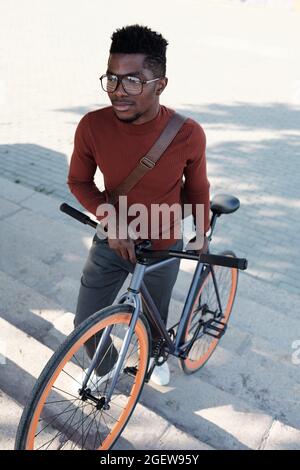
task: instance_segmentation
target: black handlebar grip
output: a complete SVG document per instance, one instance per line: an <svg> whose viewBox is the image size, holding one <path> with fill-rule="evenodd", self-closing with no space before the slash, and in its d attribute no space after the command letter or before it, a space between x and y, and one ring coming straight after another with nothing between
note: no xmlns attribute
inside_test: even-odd
<svg viewBox="0 0 300 470"><path fill-rule="evenodd" d="M200 258L201 262L213 265L217 265L226 267L230 267L242 270L246 270L248 264L247 259L243 258L237 258L229 256L225 256L209 254L201 254Z"/></svg>
<svg viewBox="0 0 300 470"><path fill-rule="evenodd" d="M91 220L88 216L69 205L65 203L63 203L62 205L61 203L60 210L63 212L67 214L84 224L89 224L89 223Z"/></svg>
<svg viewBox="0 0 300 470"><path fill-rule="evenodd" d="M246 270L248 266L248 260L244 258L239 258L238 261L238 269L242 270Z"/></svg>

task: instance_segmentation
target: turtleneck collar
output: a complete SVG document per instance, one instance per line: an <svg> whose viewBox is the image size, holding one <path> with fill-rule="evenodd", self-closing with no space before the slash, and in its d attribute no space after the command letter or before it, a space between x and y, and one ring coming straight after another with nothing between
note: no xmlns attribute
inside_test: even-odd
<svg viewBox="0 0 300 470"><path fill-rule="evenodd" d="M141 124L126 123L118 119L115 114L112 107L111 108L115 121L117 126L120 131L128 134L137 135L147 134L148 133L155 130L160 127L162 120L167 117L167 111L165 107L159 104L159 110L156 116L151 120Z"/></svg>

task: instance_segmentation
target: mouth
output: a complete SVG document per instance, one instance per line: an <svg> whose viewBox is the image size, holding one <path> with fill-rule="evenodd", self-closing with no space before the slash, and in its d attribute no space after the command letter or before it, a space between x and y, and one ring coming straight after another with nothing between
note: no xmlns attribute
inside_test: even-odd
<svg viewBox="0 0 300 470"><path fill-rule="evenodd" d="M120 112L124 112L128 111L133 104L131 103L126 102L122 101L117 101L119 102L112 102L112 105L115 110Z"/></svg>

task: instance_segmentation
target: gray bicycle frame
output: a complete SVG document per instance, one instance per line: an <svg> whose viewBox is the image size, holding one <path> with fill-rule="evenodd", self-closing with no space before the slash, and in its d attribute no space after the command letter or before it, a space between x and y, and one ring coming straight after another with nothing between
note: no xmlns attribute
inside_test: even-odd
<svg viewBox="0 0 300 470"><path fill-rule="evenodd" d="M170 259L162 260L154 263L148 266L138 261L134 270L128 290L119 297L117 304L127 304L132 305L134 309L130 323L124 339L113 376L112 381L107 394L105 406L109 404L111 398L120 372L125 359L126 355L141 309L141 304L139 294L142 296L147 308L147 317L149 317L161 336L165 340L169 353L178 357L182 351L184 345L181 345L181 340L185 329L188 316L194 301L203 267L203 263L198 261L184 306L181 316L175 342L173 343L156 306L143 280L145 274L160 268L175 261L175 257ZM112 329L112 325L106 327L96 350L94 356L83 385L83 389L87 384L90 376L98 360L103 352L105 343Z"/></svg>
<svg viewBox="0 0 300 470"><path fill-rule="evenodd" d="M204 265L199 259L197 255L192 255L183 251L167 250L171 258L158 261L147 266L144 261L137 261L127 292L122 294L118 299L117 304L130 304L134 309L121 349L114 371L111 384L107 393L104 408L108 407L112 395L128 349L141 309L139 293L140 293L147 307L147 315L153 324L157 329L160 335L165 341L169 353L178 357L187 346L189 342L182 344L182 340L189 314L193 305L199 284ZM189 290L181 315L174 344L171 339L167 329L162 320L159 312L143 280L145 274L151 272L175 261L176 257L198 261L197 263ZM112 329L113 325L106 327L102 335L83 383L84 390L94 369L98 360L104 351L105 344ZM215 276L212 267L208 267L212 272L214 286L216 293L221 314L222 309ZM216 222L217 216L215 213L212 218L210 234L207 241L211 241Z"/></svg>

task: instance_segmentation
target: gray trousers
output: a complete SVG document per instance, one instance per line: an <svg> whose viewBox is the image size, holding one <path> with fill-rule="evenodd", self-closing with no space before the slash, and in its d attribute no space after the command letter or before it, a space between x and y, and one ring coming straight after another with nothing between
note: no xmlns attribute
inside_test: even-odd
<svg viewBox="0 0 300 470"><path fill-rule="evenodd" d="M107 240L101 240L95 235L82 273L74 323L75 327L85 320L91 315L97 311L112 304L128 275L133 272L134 266L129 260L125 260L118 255L115 251L110 248ZM180 259L176 260L171 264L144 275L144 282L158 309L165 324L167 323L169 305L173 288L178 275ZM105 354L105 360L96 368L96 372L100 375L106 374L116 362L118 355L110 340L104 348L109 349L109 354ZM100 336L95 343L95 339L86 344L86 348L90 359L95 351L95 345L99 342ZM180 238L175 244L168 247L172 249L182 250L183 242ZM147 317L147 309L142 299L143 311ZM154 263L158 259L151 259L149 263Z"/></svg>

